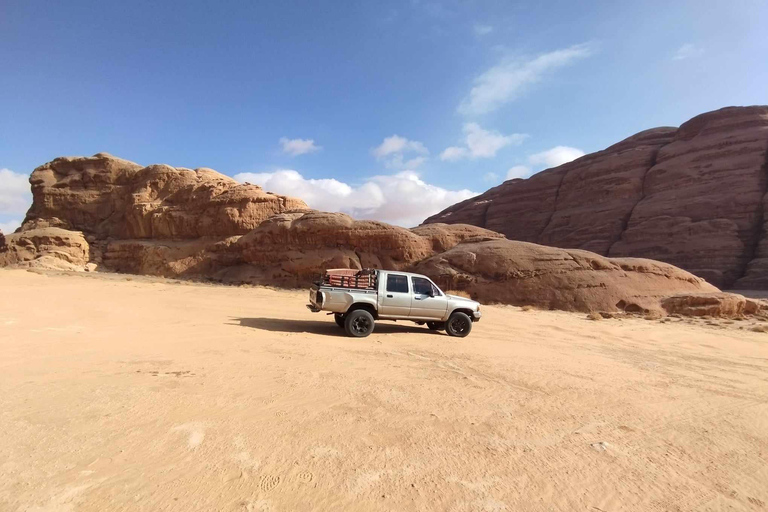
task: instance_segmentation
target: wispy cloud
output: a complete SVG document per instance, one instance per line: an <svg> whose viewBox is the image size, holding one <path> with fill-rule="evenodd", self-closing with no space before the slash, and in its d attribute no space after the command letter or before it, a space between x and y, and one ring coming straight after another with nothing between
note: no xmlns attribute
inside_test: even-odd
<svg viewBox="0 0 768 512"><path fill-rule="evenodd" d="M475 24L473 28L475 35L480 36L482 36L490 34L494 29L492 26L483 24Z"/></svg>
<svg viewBox="0 0 768 512"><path fill-rule="evenodd" d="M483 73L474 80L474 85L467 96L458 107L458 112L465 115L477 115L490 112L509 102L516 99L529 87L539 81L550 72L590 56L595 52L592 44L585 43L543 54L527 59L512 59L508 58Z"/></svg>
<svg viewBox="0 0 768 512"><path fill-rule="evenodd" d="M292 155L290 156L295 156L318 151L322 149L322 146L316 145L313 139L289 139L284 137L279 140L283 152Z"/></svg>
<svg viewBox="0 0 768 512"><path fill-rule="evenodd" d="M672 57L672 60L682 60L694 57L698 57L704 53L703 49L691 43L685 43L675 51Z"/></svg>
<svg viewBox="0 0 768 512"><path fill-rule="evenodd" d="M308 179L295 170L286 169L267 173L243 173L233 176L236 180L258 184L267 190L272 192L291 195L303 199L310 207L325 211L341 211L359 219L373 219L408 227L417 225L424 219L456 203L478 194L467 189L457 190L448 190L425 182L414 171L403 171L390 175L372 176L359 185L352 185L333 179Z"/></svg>
<svg viewBox="0 0 768 512"><path fill-rule="evenodd" d="M584 155L585 152L577 148L566 146L557 146L547 150L530 155L528 159L531 164L536 165L543 166L547 168L555 167L574 160Z"/></svg>
<svg viewBox="0 0 768 512"><path fill-rule="evenodd" d="M507 180L518 178L526 178L530 176L532 171L530 167L522 165L517 165L508 169L506 176Z"/></svg>
<svg viewBox="0 0 768 512"><path fill-rule="evenodd" d="M497 152L503 148L512 145L519 145L529 136L526 134L516 133L508 135L504 135L498 132L484 129L477 123L466 123L462 129L465 135L464 146L454 146L446 148L440 155L441 160L446 161L454 161L466 158L490 158L495 157Z"/></svg>
<svg viewBox="0 0 768 512"><path fill-rule="evenodd" d="M425 145L419 141L410 140L396 134L384 139L380 145L372 149L371 152L378 160L383 160L386 166L395 169L415 169L426 161L429 151ZM405 160L406 156L411 154L412 158Z"/></svg>

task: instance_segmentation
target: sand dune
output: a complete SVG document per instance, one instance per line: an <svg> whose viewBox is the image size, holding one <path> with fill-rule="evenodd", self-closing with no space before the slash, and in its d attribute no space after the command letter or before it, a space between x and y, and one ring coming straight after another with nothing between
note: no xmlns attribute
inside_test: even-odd
<svg viewBox="0 0 768 512"><path fill-rule="evenodd" d="M484 307L484 320L462 341L410 324L379 324L374 334L363 340L345 338L330 318L305 310L305 292L183 284L121 275L45 275L5 269L0 276L0 511L200 511L387 510L509 511L760 510L768 506L768 334L738 328L740 323L715 325L674 319L666 323L637 319L590 321L582 314L522 310L512 307Z"/></svg>

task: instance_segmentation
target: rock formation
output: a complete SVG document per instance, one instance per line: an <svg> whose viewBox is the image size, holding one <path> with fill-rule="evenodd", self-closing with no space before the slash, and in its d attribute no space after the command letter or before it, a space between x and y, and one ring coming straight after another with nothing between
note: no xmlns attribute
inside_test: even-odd
<svg viewBox="0 0 768 512"><path fill-rule="evenodd" d="M0 266L35 267L49 268L63 270L84 270L89 261L89 245L81 232L71 231L58 228L40 228L14 233L6 236L3 244L0 244Z"/></svg>
<svg viewBox="0 0 768 512"><path fill-rule="evenodd" d="M763 214L768 182L768 106L730 107L697 116L676 129L667 127L644 131L608 148L525 179L510 180L476 197L457 204L428 219L424 223L468 223L503 233L507 238L566 248L584 249L606 256L630 256L656 259L684 268L718 286L746 288L768 288L768 221Z"/></svg>
<svg viewBox="0 0 768 512"><path fill-rule="evenodd" d="M735 317L758 314L765 316L767 307L765 301L747 298L739 294L731 293L709 293L679 294L662 299L661 304L666 313L690 316Z"/></svg>
<svg viewBox="0 0 768 512"><path fill-rule="evenodd" d="M505 239L496 239L487 241L462 243L445 252L435 255L416 264L414 270L432 277L445 289L466 290L471 296L513 305L534 305L542 308L578 311L613 311L620 310L630 313L658 312L661 299L673 293L717 292L716 288L687 272L668 264L650 260L630 258L606 258L584 250L567 250Z"/></svg>
<svg viewBox="0 0 768 512"><path fill-rule="evenodd" d="M145 167L101 152L92 157L61 157L35 169L30 178L34 200L21 229L52 226L80 230L100 238L145 239L188 239L209 236L219 237L245 234L274 214L293 209L308 209L302 200L266 192L258 186L240 183L207 167L194 170L159 164Z"/></svg>
<svg viewBox="0 0 768 512"><path fill-rule="evenodd" d="M297 199L271 194L254 185L241 185L210 169L189 170L162 165L142 166L101 153L89 158L59 158L34 170L31 177L34 201L19 233L8 235L0 257L0 266L50 267L64 270L89 269L211 280L228 283L250 283L303 288L326 267L360 268L369 267L419 271L431 276L447 289L464 290L481 301L536 305L541 307L585 311L660 311L663 296L718 291L703 280L670 265L646 260L606 258L583 250L565 250L506 239L497 232L466 224L428 224L411 230L373 221L355 220L344 214L313 211ZM615 211L625 207L623 198L610 203ZM610 215L605 215L605 225L610 224ZM543 176L556 176L557 170Z"/></svg>

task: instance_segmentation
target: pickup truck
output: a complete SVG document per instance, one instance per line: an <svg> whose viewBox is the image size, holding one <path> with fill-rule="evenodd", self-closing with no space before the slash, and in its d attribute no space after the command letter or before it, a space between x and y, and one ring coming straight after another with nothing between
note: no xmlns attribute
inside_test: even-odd
<svg viewBox="0 0 768 512"><path fill-rule="evenodd" d="M443 293L427 276L405 272L370 269L330 269L310 287L308 308L314 312L325 311L333 315L338 326L344 328L348 335L354 337L364 337L372 333L376 320L409 320L421 325L426 324L430 330L445 330L450 336L465 337L471 332L473 322L481 320L480 304L473 300Z"/></svg>

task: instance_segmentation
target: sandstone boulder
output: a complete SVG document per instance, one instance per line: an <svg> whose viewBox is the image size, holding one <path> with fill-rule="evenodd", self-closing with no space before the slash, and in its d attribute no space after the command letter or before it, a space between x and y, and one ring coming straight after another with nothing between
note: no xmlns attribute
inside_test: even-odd
<svg viewBox="0 0 768 512"><path fill-rule="evenodd" d="M543 171L525 180L510 180L476 197L457 204L428 219L424 223L469 223L505 234L507 238L567 248L586 249L602 255L652 258L674 264L708 280L718 286L737 286L743 288L768 288L768 218L763 214L768 198L768 106L726 108L697 116L676 129L667 127L644 131L608 148L552 169Z"/></svg>
<svg viewBox="0 0 768 512"><path fill-rule="evenodd" d="M678 294L662 299L661 305L668 314L678 314L686 316L738 317L744 315L751 315L766 312L766 305L763 301L747 298L739 294L718 292L713 293Z"/></svg>
<svg viewBox="0 0 768 512"><path fill-rule="evenodd" d="M273 216L251 232L239 239L234 249L242 256L243 263L250 267L247 271L250 279L260 283L278 284L288 286L302 286L308 283L325 268L376 268L403 269L433 253L432 241L407 229L373 221L357 221L345 214L313 211L286 213ZM226 274L231 278L233 272L240 273L244 269L232 269Z"/></svg>
<svg viewBox="0 0 768 512"><path fill-rule="evenodd" d="M504 239L462 243L447 251L421 261L413 267L415 271L431 276L445 289L467 291L472 297L484 302L496 302L517 305L534 305L542 308L578 311L623 311L634 313L661 312L660 300L668 295L684 292L714 292L719 291L701 279L671 265L649 260L629 258L608 258L582 250L566 250Z"/></svg>
<svg viewBox="0 0 768 512"><path fill-rule="evenodd" d="M65 270L83 270L89 261L89 245L82 232L71 231L58 228L43 228L14 233L5 237L5 244L0 250L0 267L8 266L15 267L35 267Z"/></svg>

